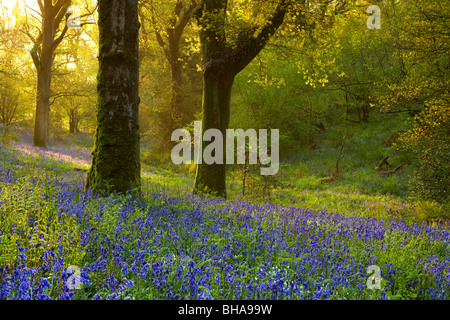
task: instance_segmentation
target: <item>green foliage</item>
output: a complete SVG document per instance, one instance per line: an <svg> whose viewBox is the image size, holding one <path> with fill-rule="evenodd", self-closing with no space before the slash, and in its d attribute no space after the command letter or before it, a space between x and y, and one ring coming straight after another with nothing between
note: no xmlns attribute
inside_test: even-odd
<svg viewBox="0 0 450 320"><path fill-rule="evenodd" d="M8 145L10 142L17 141L17 137L14 131L14 130L9 127L1 126L0 124L0 143L4 145Z"/></svg>
<svg viewBox="0 0 450 320"><path fill-rule="evenodd" d="M443 276L439 274L430 277L430 270L433 266L433 262L425 262L430 252L433 252L438 257L444 257L448 251L448 246L443 242L436 242L430 239L424 234L407 238L403 235L395 231L385 235L383 241L377 245L374 254L379 256L379 264L383 266L389 266L397 272L389 274L386 271L381 273L386 275L383 280L388 288L388 294L392 300L414 300L418 298L419 294L425 292L434 278ZM401 255L395 248L402 247ZM417 261L423 261L423 264L418 264Z"/></svg>
<svg viewBox="0 0 450 320"><path fill-rule="evenodd" d="M58 189L47 180L43 179L36 185L32 186L29 181L22 179L13 185L3 185L0 200L1 223L0 234L3 234L0 251L0 260L11 263L11 257L16 257L18 245L28 248L27 257L27 266L32 267L40 267L42 263L40 259L42 253L46 250L58 251L60 244L63 249L61 253L66 264L79 264L84 256L84 251L80 244L79 227L74 216L69 217L64 213L59 214L54 209L54 203L48 199L52 198L58 193ZM11 235L12 227L16 232Z"/></svg>
<svg viewBox="0 0 450 320"><path fill-rule="evenodd" d="M0 263L4 265L12 264L15 260L17 258L18 248L18 240L19 238L16 233L11 235L9 234L5 235L0 236Z"/></svg>
<svg viewBox="0 0 450 320"><path fill-rule="evenodd" d="M415 175L412 181L413 185L413 189L416 195L424 199L435 200L443 204L449 204L450 202L449 188L450 184L450 141L448 138L447 141L442 141L431 148L427 149L428 154L424 155L420 158L418 167Z"/></svg>
<svg viewBox="0 0 450 320"><path fill-rule="evenodd" d="M449 204L449 192L448 187L450 183L450 108L442 101L435 101L427 105L427 109L416 116L412 125L412 129L404 133L400 138L399 147L406 149L412 149L418 160L418 166L414 177L412 183L414 194L418 197L427 200L434 200L444 204Z"/></svg>
<svg viewBox="0 0 450 320"><path fill-rule="evenodd" d="M340 263L344 252L362 266L346 279L347 284L337 287L330 299L379 299L384 292L389 299L424 299L427 290L445 277L445 270L436 269L435 259L445 259L448 255L448 243L433 240L434 232L415 234L389 228L380 239L365 239L361 236L347 237L348 233L354 232L351 225L344 228L341 224L320 220L332 212L358 217L375 217L378 222L385 219L394 226L401 218L412 222L427 220L423 215L430 214L435 218L444 213L435 203L409 203L396 196L365 194L351 188L358 183L330 185L330 190L315 190L316 178L310 180L312 190L300 190L286 186L292 170L303 169L301 187L310 173L308 164L302 161L296 167L291 164L283 166L282 170L290 173L278 177L284 184L278 189L271 189L271 201L281 205L308 208L315 214L302 226L303 232L290 232L294 226L288 219L282 218L284 210L276 210L260 220L245 220L252 213L245 209L237 211L228 209L240 195L239 181L230 181L229 201L224 203L202 199L184 199L193 179L165 170L144 166L143 198L146 209L130 195L86 199L81 202L82 192L70 202L75 207L81 203L86 219L81 223L75 215L69 216L57 209L62 183L73 181L73 164L68 163L58 168L53 164L42 165L44 161L30 155L24 156L17 152L1 159L8 168L23 162L14 170L18 180L11 183L0 182L2 193L0 197L0 262L13 265L17 258L19 244L28 248L28 267L39 267L42 250L51 248L57 253L61 244L64 266L72 265L86 266L105 257L106 269L90 272L90 286L76 291L75 299L91 299L96 292L104 298L112 293L107 283L109 277L133 279L134 285L119 295L117 299L167 299L166 291L180 291L185 297L191 293L190 288L180 280L191 276L190 261L197 261L199 252L213 255L216 251L232 246L236 256L216 263L209 259L195 265L204 273L213 275L210 288L203 287L215 298L233 298L237 293L235 284L266 283L280 273L287 279L296 279L299 275L298 265L308 256L296 257L278 246L282 244L312 249L323 244L314 242L316 237L330 236L332 249L321 248L314 257L319 261L333 261L336 266ZM145 260L151 266L157 263L164 267L172 266L165 280L172 285L162 287L150 277L142 278L140 266L136 272L125 271L114 263L114 254L119 249L111 244L114 239L124 239L123 258L140 250L138 243L143 236L136 228L136 221L153 221L147 232L152 232L160 245L151 244L145 247ZM313 281L324 287L333 284L333 268L316 269L314 264L308 264L301 274L310 274L302 282ZM372 291L365 288L366 277L363 268L371 264L380 265L382 274L382 291ZM102 248L87 253L81 245L80 233L88 227L93 229L89 248ZM225 281L229 276L225 270L225 262L235 264L242 271L236 273L232 282ZM314 290L308 288L292 294L291 299L312 298ZM53 283L50 294L55 299L62 290L61 284ZM356 145L349 144L350 150L361 148L365 140L358 141L355 135ZM191 226L187 229L176 223L182 217ZM257 272L266 265L270 265L269 272L262 276ZM247 299L271 297L266 291L261 297L256 292ZM30 181L37 173L48 177ZM212 229L216 221L221 221L221 228ZM201 219L193 213L201 209L203 213ZM201 279L202 274L194 274L196 282ZM265 199L255 196L255 204ZM11 233L13 223L17 232ZM273 238L266 238L276 230ZM383 181L381 176L374 186ZM436 224L433 230L438 231L440 227ZM256 257L249 254L258 250ZM359 172L353 179L363 176ZM381 152L389 148L382 146Z"/></svg>
<svg viewBox="0 0 450 320"><path fill-rule="evenodd" d="M448 204L442 205L434 201L425 200L419 199L414 202L414 210L416 215L420 220L429 222L430 223L438 223L444 220L450 221L450 212Z"/></svg>

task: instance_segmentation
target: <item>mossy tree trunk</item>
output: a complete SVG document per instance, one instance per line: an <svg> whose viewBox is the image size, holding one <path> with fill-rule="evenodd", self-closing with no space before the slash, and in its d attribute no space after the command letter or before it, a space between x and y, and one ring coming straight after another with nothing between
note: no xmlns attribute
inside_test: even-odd
<svg viewBox="0 0 450 320"><path fill-rule="evenodd" d="M203 129L202 136L207 129L218 129L224 134L229 127L230 115L230 103L232 86L234 81L234 73L223 71L218 74L213 74L205 75L204 79L203 98L203 110L202 117ZM194 189L196 193L204 192L225 198L226 196L226 167L225 162L226 138L223 142L224 157L223 164L198 164ZM209 142L203 142L202 151L206 146Z"/></svg>
<svg viewBox="0 0 450 320"><path fill-rule="evenodd" d="M280 0L274 11L259 33L255 36L256 27L241 30L238 38L232 41L227 40L227 36L225 31L226 15L228 0L203 0L195 14L200 28L200 37L202 56L202 67L204 88L202 109L203 133L210 129L219 129L225 138L230 119L230 105L232 86L236 75L242 71L259 53L265 46L271 37L283 23L287 10L287 1ZM194 189L194 193L200 193L204 192L226 198L226 165L225 158L222 164L198 164ZM202 152L207 144L203 143ZM224 144L224 158L226 148Z"/></svg>
<svg viewBox="0 0 450 320"><path fill-rule="evenodd" d="M97 119L97 127L92 165L87 178L87 188L91 188L102 193L125 193L130 190L139 190L141 181L140 176L140 152L139 119L138 114L140 101L138 92L139 86L139 45L138 40L139 26L137 0L98 0L99 17L100 46L99 59Z"/></svg>

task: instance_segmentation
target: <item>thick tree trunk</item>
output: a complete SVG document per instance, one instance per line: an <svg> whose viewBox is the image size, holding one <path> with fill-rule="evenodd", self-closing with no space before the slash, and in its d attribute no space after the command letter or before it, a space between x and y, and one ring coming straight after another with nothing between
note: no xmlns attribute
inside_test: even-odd
<svg viewBox="0 0 450 320"><path fill-rule="evenodd" d="M37 70L37 85L36 106L35 123L33 144L38 147L47 148L49 116L51 76L51 70L54 58L54 46L53 46L55 34L54 17L49 15L44 15L43 22L42 48L41 55L38 60L35 61L35 65Z"/></svg>
<svg viewBox="0 0 450 320"><path fill-rule="evenodd" d="M234 74L224 72L217 75L205 75L203 81L204 81L203 96L203 112L202 116L203 126L203 130L202 134L209 129L219 129L224 137L223 154L224 158L222 164L198 164L194 189L195 193L205 192L211 194L221 197L226 197L226 165L225 161L226 151L226 130L228 129L230 118L230 108L231 92L234 79ZM203 149L211 142L203 142L202 151Z"/></svg>
<svg viewBox="0 0 450 320"><path fill-rule="evenodd" d="M219 129L224 137L223 153L225 158L226 150L226 132L228 128L230 117L230 103L231 93L234 77L238 74L256 57L283 22L287 11L287 0L280 0L272 15L256 37L253 30L243 30L242 36L233 45L227 42L226 27L228 0L203 0L195 13L196 17L201 28L200 39L203 62L202 68L204 85L203 92L203 132L209 129ZM226 166L224 158L223 164L198 164L194 192L199 193L203 191L221 197L226 197ZM208 142L203 144L202 151L207 147Z"/></svg>
<svg viewBox="0 0 450 320"><path fill-rule="evenodd" d="M50 70L51 66L46 70L42 70L38 71L37 93L36 100L36 108L34 133L33 144L38 147L47 148L48 134L49 113L49 109L50 87L51 81Z"/></svg>
<svg viewBox="0 0 450 320"><path fill-rule="evenodd" d="M68 29L67 25L63 27L58 37L55 39L57 31L66 15L67 9L71 4L71 0L58 0L57 2L53 1L38 1L41 12L42 22L41 32L36 39L27 32L26 34L33 40L34 46L30 53L37 71L37 75L38 79L37 84L35 125L33 144L38 147L47 148L50 98L51 72L54 59L54 54L56 49L63 39Z"/></svg>
<svg viewBox="0 0 450 320"><path fill-rule="evenodd" d="M98 4L99 14L100 47L99 60L97 122L97 130L92 165L87 177L87 187L100 192L125 192L140 187L140 160L138 111L140 101L138 93L139 83L139 63L138 36L139 28L137 0L100 0Z"/></svg>

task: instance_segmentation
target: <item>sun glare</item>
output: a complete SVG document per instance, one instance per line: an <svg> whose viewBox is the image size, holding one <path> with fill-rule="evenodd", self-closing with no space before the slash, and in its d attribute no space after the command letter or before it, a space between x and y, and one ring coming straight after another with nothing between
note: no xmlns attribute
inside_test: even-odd
<svg viewBox="0 0 450 320"><path fill-rule="evenodd" d="M8 12L10 12L17 6L24 9L26 6L30 8L37 9L38 9L38 5L37 0L0 0L0 6L4 8L7 8Z"/></svg>
<svg viewBox="0 0 450 320"><path fill-rule="evenodd" d="M19 6L21 1L11 0L0 0L1 5L3 8L7 8L10 13L14 8L16 6L16 2Z"/></svg>

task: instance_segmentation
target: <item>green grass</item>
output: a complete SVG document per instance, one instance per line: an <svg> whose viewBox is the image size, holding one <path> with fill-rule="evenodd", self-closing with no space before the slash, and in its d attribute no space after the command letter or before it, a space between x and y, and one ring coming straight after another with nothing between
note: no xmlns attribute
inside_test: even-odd
<svg viewBox="0 0 450 320"><path fill-rule="evenodd" d="M426 220L431 213L437 216L442 215L437 204L411 201L406 192L386 194L390 185L397 183L396 177L377 177L372 165L343 171L343 177L332 184L322 184L318 182L328 171L327 162L333 159L332 152L327 159L319 153L306 154L304 159L284 164L279 176L264 178L253 176L254 184L247 187L245 199L250 205L241 205L242 168L230 168L228 181L229 201L222 202L185 197L192 188L193 174L184 167L178 172L156 166L143 164L143 207L127 196L115 196L83 200L84 173L75 171L79 164L57 159L33 149L29 154L10 146L0 153L2 165L12 170L15 181L1 184L0 212L4 212L1 229L0 261L11 263L17 260L17 245L27 246L27 266L38 267L43 262L40 258L45 248L55 251L66 266L73 264L91 268L105 253L106 269L89 272L90 286L75 292L74 299L91 299L96 293L105 298L115 293L105 280L113 274L118 281L124 277L133 280L135 285L119 296L135 299L167 299L168 292L180 292L187 297L191 295L182 279L189 276L188 262L194 261L201 272L193 280L203 283L202 288L217 299L235 298L241 289L240 284L256 279L257 284L272 283L282 275L290 284L298 281L299 274L306 277L301 281L327 288L334 283L332 299L378 299L383 292L390 299L411 299L429 297L425 291L437 285L445 287L445 270L440 270L448 254L448 242L434 240L435 235L442 231L441 227L417 234L397 227L396 219L403 218L411 225L416 221ZM150 265L159 264L168 270L168 278L160 279L162 286L152 278L145 279L133 272L124 273L114 261L118 246L104 245L125 238L122 259L134 261L134 255L145 249L145 259ZM264 201L307 209L310 214L308 219L297 223L294 217L286 217L282 209L254 212L251 203L260 204ZM365 290L365 270L369 264L380 265L384 279L382 291ZM391 221L392 227L384 231L382 239L365 238L358 221L368 228L376 227L384 219ZM61 269L55 273L48 273L41 275L52 280L52 287L46 293L56 299L63 290L60 280L62 273ZM345 272L345 284L335 285L342 280L332 279L336 268L344 268L350 264L353 269ZM300 291L289 296L294 299L314 297L313 289ZM89 246L82 242L81 232L95 227ZM234 283L229 283L223 267L225 263L233 266ZM333 212L356 218L350 224L333 216ZM223 261L213 262L217 250L228 252ZM151 224L143 231L138 231L138 221L146 221ZM293 248L304 248L305 253L298 257L292 254ZM317 167L318 163L323 164L323 172L312 173L308 170ZM77 150L81 147L69 138L70 150ZM364 181L379 181L380 185L374 183L372 188L364 187ZM85 214L84 218L67 213L79 210ZM264 291L262 297L271 298L271 291ZM304 171L297 177L293 176L300 167ZM361 220L361 217L375 217L375 220ZM138 241L144 239L151 242L138 245ZM182 270L181 281L177 275L177 269ZM201 275L209 276L207 282ZM120 215L128 211L126 218ZM250 214L254 220L246 220ZM311 256L309 250L316 252ZM255 294L251 298L260 298Z"/></svg>

